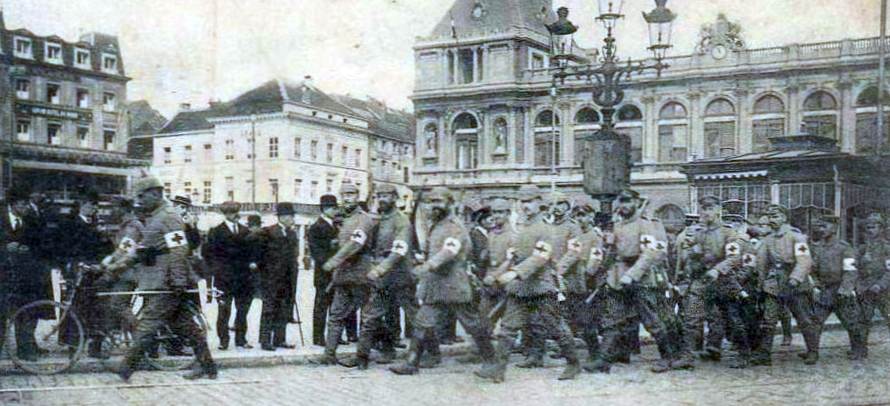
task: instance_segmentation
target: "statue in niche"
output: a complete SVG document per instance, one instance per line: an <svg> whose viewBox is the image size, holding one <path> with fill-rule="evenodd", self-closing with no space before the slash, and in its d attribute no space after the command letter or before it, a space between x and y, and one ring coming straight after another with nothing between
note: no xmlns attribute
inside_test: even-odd
<svg viewBox="0 0 890 406"><path fill-rule="evenodd" d="M426 147L426 151L427 155L434 156L437 154L437 129L435 125L430 124L425 128L424 133L424 138Z"/></svg>
<svg viewBox="0 0 890 406"><path fill-rule="evenodd" d="M507 123L503 119L499 119L495 122L494 135L494 154L502 154L506 153L508 132Z"/></svg>

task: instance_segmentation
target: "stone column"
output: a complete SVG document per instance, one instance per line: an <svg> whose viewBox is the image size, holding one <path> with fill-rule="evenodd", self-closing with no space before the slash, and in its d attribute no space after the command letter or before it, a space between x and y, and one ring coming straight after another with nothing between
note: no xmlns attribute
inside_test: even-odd
<svg viewBox="0 0 890 406"><path fill-rule="evenodd" d="M509 115L507 131L508 131L506 150L507 148L507 164L515 164L517 161L515 153L516 149L518 133L516 113L519 108L515 106L509 105L508 108Z"/></svg>
<svg viewBox="0 0 890 406"><path fill-rule="evenodd" d="M658 113L655 108L655 96L648 95L641 98L643 105L643 111L647 112L643 118L643 130L641 135L642 151L642 163L647 164L652 164L658 162L658 157L659 143L657 125L657 117Z"/></svg>
<svg viewBox="0 0 890 406"><path fill-rule="evenodd" d="M736 141L736 154L750 153L752 150L753 141L752 136L752 123L749 104L749 91L745 88L739 88L734 91L737 101L737 112Z"/></svg>
<svg viewBox="0 0 890 406"><path fill-rule="evenodd" d="M523 163L529 166L533 166L534 162L534 131L532 121L532 113L533 109L527 106L524 110L524 116L523 141L524 156Z"/></svg>
<svg viewBox="0 0 890 406"><path fill-rule="evenodd" d="M478 54L479 47L471 47L473 66L473 82L475 83L480 80L479 61L479 52Z"/></svg>
<svg viewBox="0 0 890 406"><path fill-rule="evenodd" d="M702 95L699 91L691 91L687 96L689 101L688 122L688 145L690 158L701 159L704 155L704 129L701 103Z"/></svg>
<svg viewBox="0 0 890 406"><path fill-rule="evenodd" d="M573 163L573 156L574 138L573 119L571 116L572 104L568 102L561 102L556 106L561 122L559 133L560 141L560 159L557 166L571 166Z"/></svg>
<svg viewBox="0 0 890 406"><path fill-rule="evenodd" d="M838 124L840 128L838 144L842 152L854 153L856 148L856 121L855 102L852 90L852 81L848 78L844 78L837 84L841 96L839 106L839 111Z"/></svg>
<svg viewBox="0 0 890 406"><path fill-rule="evenodd" d="M788 130L790 134L799 131L801 122L802 122L801 109L799 97L799 93L800 87L797 81L789 81L786 86L786 90L788 97L788 104L787 108L788 112Z"/></svg>

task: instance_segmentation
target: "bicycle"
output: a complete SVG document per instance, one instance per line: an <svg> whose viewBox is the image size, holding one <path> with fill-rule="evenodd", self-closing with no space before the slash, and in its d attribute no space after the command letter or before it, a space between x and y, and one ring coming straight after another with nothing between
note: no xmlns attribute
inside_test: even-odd
<svg viewBox="0 0 890 406"><path fill-rule="evenodd" d="M17 367L29 373L43 375L59 374L69 370L82 358L87 342L87 327L75 310L75 299L87 289L82 285L85 275L99 269L88 265L78 265L73 279L65 281L62 286L63 300L59 302L51 300L40 300L29 303L17 309L8 322L5 348L10 358ZM155 340L159 345L157 354L152 351L146 355L145 361L148 366L157 370L170 371L186 369L194 366L195 361L190 355L187 362L184 355L173 355L160 352L172 349L190 347L191 343L177 333L175 328L165 323L158 331ZM130 332L123 329L107 328L94 333L102 342L102 349L108 353L123 352L130 346ZM131 302L137 324L143 307L137 305L137 298L153 295L172 294L172 291L134 291L130 292L96 292L97 297L120 295L134 296ZM19 354L18 332L12 333L14 326L24 326L32 323L36 325L33 336L23 337L34 351ZM208 324L199 306L199 302L189 304L187 311L204 336L208 330ZM222 293L213 288L212 294L217 296ZM195 289L188 292L199 292Z"/></svg>

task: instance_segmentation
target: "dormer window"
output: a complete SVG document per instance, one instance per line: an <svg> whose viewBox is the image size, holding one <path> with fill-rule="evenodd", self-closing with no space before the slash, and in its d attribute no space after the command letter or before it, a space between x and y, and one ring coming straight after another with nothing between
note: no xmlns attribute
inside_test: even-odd
<svg viewBox="0 0 890 406"><path fill-rule="evenodd" d="M32 41L30 39L21 37L16 37L14 41L15 47L15 53L14 51L15 57L32 59L33 57Z"/></svg>
<svg viewBox="0 0 890 406"><path fill-rule="evenodd" d="M102 70L107 73L118 73L118 65L117 57L113 55L105 54L103 56Z"/></svg>
<svg viewBox="0 0 890 406"><path fill-rule="evenodd" d="M45 57L46 61L51 63L58 64L63 64L62 51L62 46L59 44L47 42L45 48Z"/></svg>
<svg viewBox="0 0 890 406"><path fill-rule="evenodd" d="M89 50L78 48L75 51L75 64L78 68L85 69L91 69L91 59Z"/></svg>

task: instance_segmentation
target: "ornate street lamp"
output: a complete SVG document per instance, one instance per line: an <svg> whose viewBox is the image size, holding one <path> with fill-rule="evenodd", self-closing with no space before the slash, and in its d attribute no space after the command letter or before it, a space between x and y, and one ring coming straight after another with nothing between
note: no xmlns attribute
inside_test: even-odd
<svg viewBox="0 0 890 406"><path fill-rule="evenodd" d="M602 23L607 33L601 53L588 63L581 65L570 65L568 61L579 61L573 54L573 36L578 27L568 21L568 10L562 7L558 12L559 20L547 26L551 36L551 53L551 59L556 61L552 87L564 86L567 78L583 79L590 85L593 101L601 107L602 117L601 130L584 138L583 169L583 185L585 192L600 201L603 211L611 211L611 201L621 190L629 185L631 168L629 139L615 131L613 120L616 106L623 102L625 85L622 81L630 79L632 74L654 69L660 78L661 71L670 67L664 61L670 42L672 23L677 16L666 7L667 0L655 0L656 8L643 16L649 26L650 38L649 50L653 51L654 61L621 61L616 54L616 44L612 32L623 15L621 11L624 3L620 0L599 0L600 15L596 19Z"/></svg>

